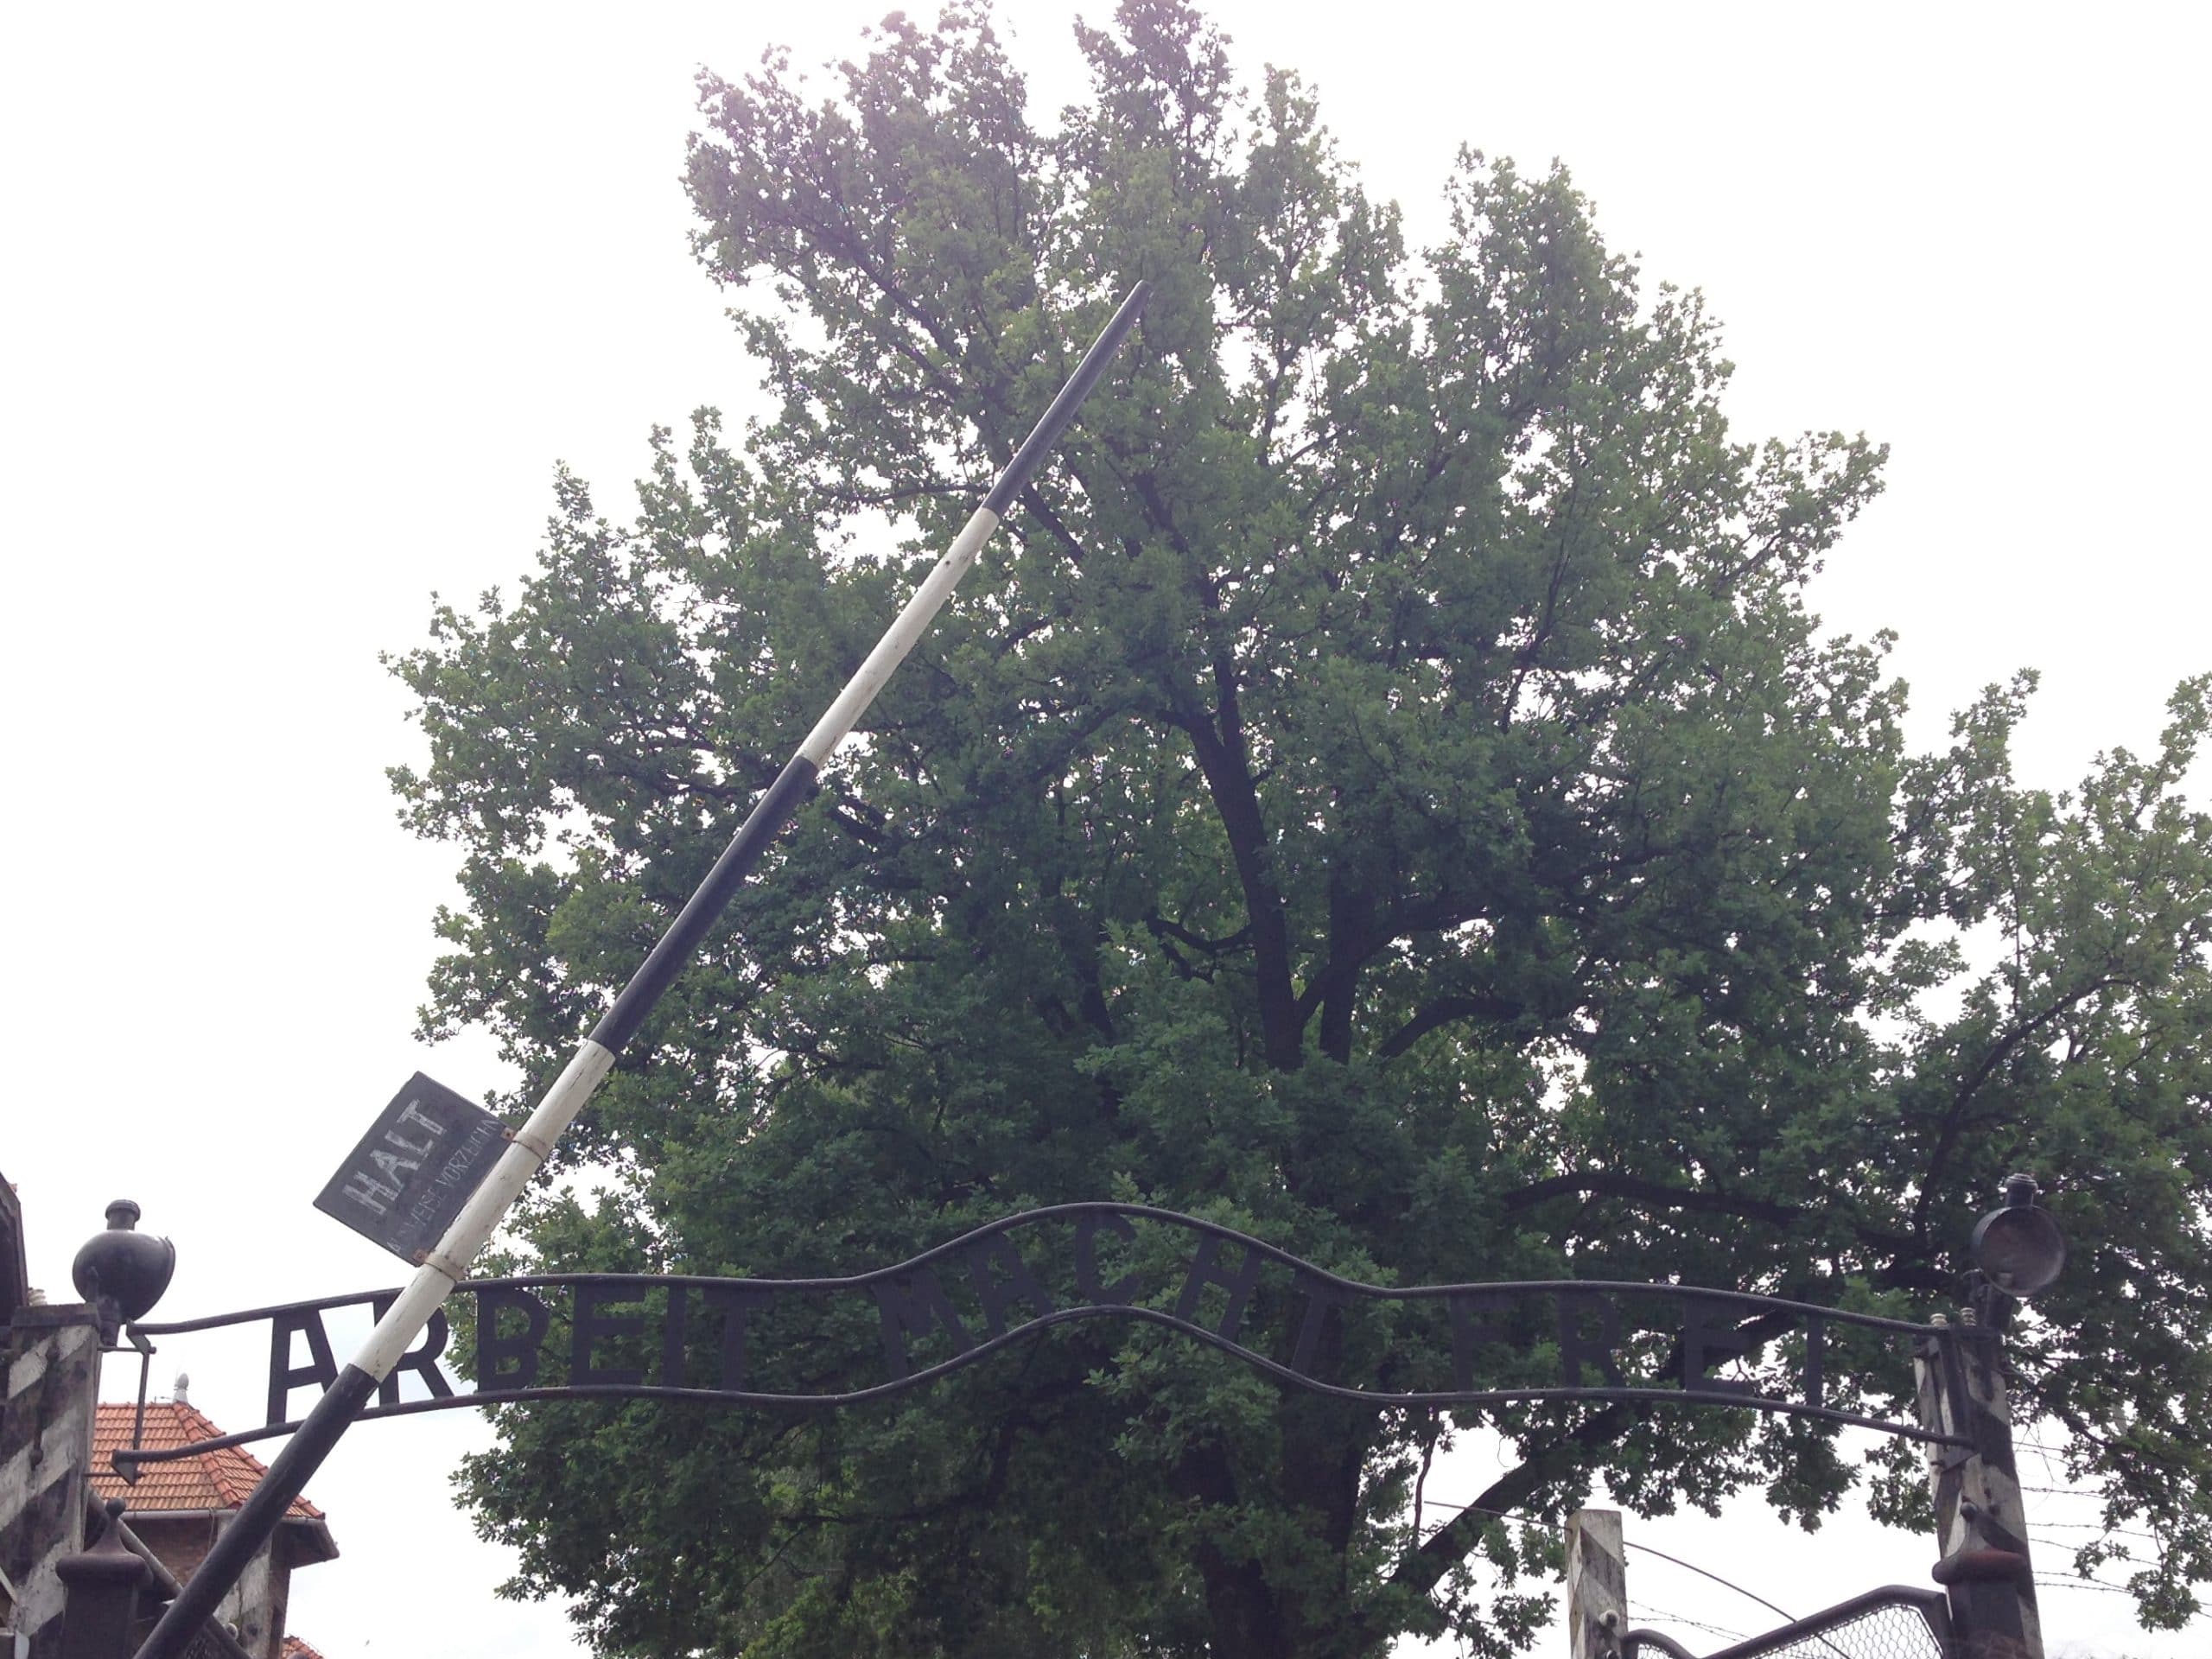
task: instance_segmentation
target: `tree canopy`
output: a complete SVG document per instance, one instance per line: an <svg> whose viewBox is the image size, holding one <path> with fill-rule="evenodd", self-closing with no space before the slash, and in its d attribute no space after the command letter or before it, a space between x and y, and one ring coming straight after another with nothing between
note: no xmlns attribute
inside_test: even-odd
<svg viewBox="0 0 2212 1659"><path fill-rule="evenodd" d="M957 5L931 30L894 16L819 90L777 55L740 81L706 76L688 174L702 264L728 289L776 410L734 441L710 410L655 438L635 519L610 518L566 475L537 565L512 596L435 612L429 642L393 664L416 698L429 760L393 774L411 826L459 849L463 903L444 913L424 1030L486 1026L524 1074L547 1077L649 945L1135 278L1156 285L1148 315L1065 445L705 951L642 1032L563 1156L597 1181L537 1200L516 1231L514 1259L556 1267L796 1275L886 1265L1026 1205L1125 1197L1229 1222L1348 1276L1404 1285L1516 1278L1678 1280L1918 1318L1957 1301L1964 1235L2014 1167L2037 1171L2073 1247L2066 1275L2013 1333L2017 1413L2063 1425L2069 1467L2161 1551L2131 1567L2151 1617L2177 1622L2212 1568L2201 1416L2209 1405L2208 823L2179 793L2207 718L2207 683L2185 683L2157 755L2111 752L2071 794L2022 787L2006 757L2033 676L1990 689L1936 753L1910 753L1885 645L1824 635L1807 586L1879 482L1879 447L1839 433L1748 443L1723 416L1728 366L1704 305L1607 251L1570 178L1463 152L1448 180L1450 233L1417 251L1337 151L1295 74L1242 89L1217 32L1179 0L1124 0L1110 29L1078 28L1090 97L1042 121L982 10ZM582 1402L509 1411L465 1484L487 1530L522 1548L518 1591L570 1593L607 1654L1376 1656L1408 1630L1513 1652L1541 1618L1550 1547L1490 1513L1555 1517L1599 1481L1647 1513L1751 1491L1809 1526L1859 1485L1888 1519L1924 1525L1910 1447L1862 1462L1825 1424L1613 1405L1392 1413L1298 1395L1154 1328L1081 1324L903 1400L817 1415ZM1516 1459L1455 1518L1411 1501L1439 1441L1479 1429ZM1389 1377L1426 1333L1364 1312L1332 1328L1343 1376ZM1839 1357L1835 1402L1909 1417L1909 1377ZM865 1370L875 1330L826 1319L804 1351Z"/></svg>

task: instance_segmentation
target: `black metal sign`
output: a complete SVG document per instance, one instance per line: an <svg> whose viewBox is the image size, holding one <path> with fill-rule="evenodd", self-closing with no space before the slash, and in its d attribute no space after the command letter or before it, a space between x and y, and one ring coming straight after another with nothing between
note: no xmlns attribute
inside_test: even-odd
<svg viewBox="0 0 2212 1659"><path fill-rule="evenodd" d="M418 1072L398 1092L315 1201L316 1207L413 1265L437 1243L493 1166L505 1134L501 1121L466 1097Z"/></svg>
<svg viewBox="0 0 2212 1659"><path fill-rule="evenodd" d="M1832 1339L1906 1360L1909 1339L1944 1347L1955 1333L1945 1328L1733 1291L1587 1280L1382 1287L1341 1277L1232 1228L1146 1205L1088 1202L1027 1211L993 1223L899 1265L846 1277L785 1280L582 1274L474 1281L472 1389L447 1371L451 1329L440 1313L381 1384L366 1417L572 1396L714 1401L767 1408L832 1407L867 1402L924 1384L1051 1327L1103 1318L1149 1323L1179 1332L1294 1387L1387 1408L1593 1399L1747 1408L1849 1424L1927 1441L1950 1436L1828 1405L1826 1380ZM295 1393L327 1389L338 1377L326 1316L360 1306L379 1318L396 1294L385 1290L132 1329L149 1338L264 1320L271 1328L266 1424L192 1446L118 1454L118 1466L164 1460L291 1432ZM1397 1303L1408 1357L1394 1387L1330 1375L1331 1325L1367 1303ZM792 1378L818 1375L828 1310L872 1302L880 1369L842 1388L795 1388Z"/></svg>

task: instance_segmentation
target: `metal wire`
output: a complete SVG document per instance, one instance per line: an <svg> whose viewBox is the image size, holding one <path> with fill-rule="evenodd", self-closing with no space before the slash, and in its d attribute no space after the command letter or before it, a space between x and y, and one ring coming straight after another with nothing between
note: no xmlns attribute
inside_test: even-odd
<svg viewBox="0 0 2212 1659"><path fill-rule="evenodd" d="M1631 1604L1641 1608L1635 1620L1639 1624L1648 1621L1680 1625L1719 1637L1732 1643L1745 1640L1745 1632L1715 1625L1691 1617L1644 1604Z"/></svg>
<svg viewBox="0 0 2212 1659"><path fill-rule="evenodd" d="M1645 1544L1630 1540L1625 1541L1627 1547L1654 1556L1704 1577L1753 1601L1787 1621L1792 1620L1794 1616L1777 1605L1714 1573Z"/></svg>

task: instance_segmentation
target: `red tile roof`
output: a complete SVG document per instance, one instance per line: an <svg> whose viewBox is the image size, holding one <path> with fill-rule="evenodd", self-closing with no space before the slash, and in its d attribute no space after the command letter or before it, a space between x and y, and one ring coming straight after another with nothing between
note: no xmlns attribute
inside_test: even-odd
<svg viewBox="0 0 2212 1659"><path fill-rule="evenodd" d="M294 1636L287 1635L283 1639L278 1659L322 1659L322 1656L303 1641Z"/></svg>
<svg viewBox="0 0 2212 1659"><path fill-rule="evenodd" d="M111 1454L130 1446L137 1408L130 1402L102 1402L98 1406L94 1428L92 1482L99 1497L125 1497L133 1514L232 1510L239 1507L266 1471L266 1466L240 1446L222 1448L171 1462L144 1464L137 1484L129 1486L113 1471ZM169 1448L222 1436L225 1432L187 1402L148 1402L143 1443L146 1448ZM324 1514L303 1496L292 1501L287 1519L321 1521Z"/></svg>

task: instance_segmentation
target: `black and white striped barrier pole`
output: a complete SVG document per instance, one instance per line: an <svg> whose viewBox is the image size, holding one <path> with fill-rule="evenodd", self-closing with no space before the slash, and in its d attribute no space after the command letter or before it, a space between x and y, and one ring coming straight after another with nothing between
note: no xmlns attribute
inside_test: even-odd
<svg viewBox="0 0 2212 1659"><path fill-rule="evenodd" d="M940 560L758 802L694 895L577 1051L406 1287L310 1413L142 1645L136 1659L177 1659L283 1519L289 1506L450 1292L666 988L680 973L765 850L808 795L822 767L922 634L1064 430L1133 327L1148 296L1149 284L1138 283Z"/></svg>

